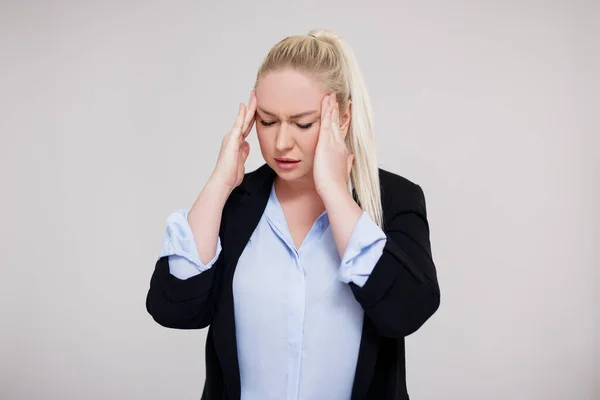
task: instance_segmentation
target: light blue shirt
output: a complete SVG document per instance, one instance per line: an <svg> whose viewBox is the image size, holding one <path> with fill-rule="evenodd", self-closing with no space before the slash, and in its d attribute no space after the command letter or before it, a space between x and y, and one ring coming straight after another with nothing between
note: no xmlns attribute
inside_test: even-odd
<svg viewBox="0 0 600 400"><path fill-rule="evenodd" d="M361 338L364 311L355 299L348 283L352 282L360 286L364 285L383 251L386 239L384 232L363 212L352 234L345 253L341 260L330 227L326 211L317 218L301 246L296 249L273 186L266 209L240 257L235 272L233 283L235 318L242 400L338 400L350 400ZM219 238L215 258L205 265L200 261L193 235L187 221L187 210L178 210L169 216L160 256L169 256L170 273L180 279L187 279L212 267L222 249Z"/></svg>

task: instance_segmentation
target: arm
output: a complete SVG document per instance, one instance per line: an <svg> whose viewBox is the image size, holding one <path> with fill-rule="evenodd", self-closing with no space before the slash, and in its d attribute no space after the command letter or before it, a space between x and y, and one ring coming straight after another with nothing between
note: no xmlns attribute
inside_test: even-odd
<svg viewBox="0 0 600 400"><path fill-rule="evenodd" d="M339 250L344 250L340 274L342 280L349 283L357 300L383 336L402 337L409 335L419 329L439 307L440 295L435 266L432 259L425 201L422 189L417 185L413 185L399 200L395 200L389 207L389 217L384 227L385 240L380 240L384 237L376 233L378 228L370 219L367 224L362 216L355 228L344 228L341 223L343 206L338 203L328 211L336 240Z"/></svg>
<svg viewBox="0 0 600 400"><path fill-rule="evenodd" d="M146 308L156 322L166 327L182 329L199 329L208 326L212 320L213 308L211 289L215 274L214 270L219 268L219 257L221 250L219 234L224 204L230 192L209 182L205 187L189 212L176 212L169 217L160 256L151 279L150 287L146 300Z"/></svg>
<svg viewBox="0 0 600 400"><path fill-rule="evenodd" d="M226 202L234 189L241 184L245 175L245 162L249 153L249 145L246 139L253 126L256 107L256 99L253 91L248 108L243 104L239 105L237 118L230 132L224 136L215 168L209 180L187 216L187 221L195 243L195 252L192 246L187 246L181 254L170 252L164 253L158 261L151 279L149 291L146 300L146 309L158 323L167 327L183 329L194 329L203 328L210 324L214 315L213 282L221 269L218 265L223 262L221 257L217 258L220 251L219 235L223 228L222 219ZM197 256L196 265L192 265L193 257L185 257L192 254Z"/></svg>
<svg viewBox="0 0 600 400"><path fill-rule="evenodd" d="M231 192L231 189L216 182L209 181L201 193L187 216L187 220L196 240L196 245L200 261L205 264L215 257L215 253L218 245L218 238L223 209L226 202Z"/></svg>

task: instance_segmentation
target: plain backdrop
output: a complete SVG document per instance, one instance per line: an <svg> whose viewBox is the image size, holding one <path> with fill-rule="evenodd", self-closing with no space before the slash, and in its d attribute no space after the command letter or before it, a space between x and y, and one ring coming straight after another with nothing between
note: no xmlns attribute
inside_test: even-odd
<svg viewBox="0 0 600 400"><path fill-rule="evenodd" d="M122 1L2 1L0 8L0 399L199 399L203 387L205 331L180 331L159 327L145 311L145 298L168 214L192 204L212 170L222 138L234 121L238 103L247 101L258 66L270 47L282 38L322 27L337 31L354 47L372 98L380 165L421 185L426 193L434 254L442 293L441 308L421 330L407 338L407 377L411 399L600 400L600 298L598 294L600 229L599 7L598 1L300 1L292 2ZM248 171L264 163L253 132Z"/></svg>

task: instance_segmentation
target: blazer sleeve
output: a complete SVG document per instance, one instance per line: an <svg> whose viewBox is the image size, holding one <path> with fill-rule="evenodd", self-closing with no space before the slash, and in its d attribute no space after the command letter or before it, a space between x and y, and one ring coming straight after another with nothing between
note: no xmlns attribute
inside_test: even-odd
<svg viewBox="0 0 600 400"><path fill-rule="evenodd" d="M150 286L146 298L146 308L148 312L157 323L165 327L179 329L201 329L207 327L212 322L213 312L213 304L211 291L215 277L215 272L220 266L219 259L213 267L199 274L184 280L178 278L170 273L169 256L163 256L157 260L150 282Z"/></svg>
<svg viewBox="0 0 600 400"><path fill-rule="evenodd" d="M387 239L381 256L363 287L350 283L356 299L362 306L367 316L374 324L382 336L393 337L405 337L419 329L438 309L440 301L440 293L436 270L431 254L430 235L424 194L421 186L411 183L410 188L402 193L393 193L391 203L386 206L384 229Z"/></svg>
<svg viewBox="0 0 600 400"><path fill-rule="evenodd" d="M207 327L212 321L214 313L215 283L222 270L224 253L221 249L220 237L223 233L225 216L223 216L221 225L215 258L208 265L202 265L197 254L194 239L189 237L191 230L181 230L183 224L168 223L160 255L155 265L146 299L146 308L148 312L157 323L165 327L179 329L201 329ZM172 214L178 217L185 214ZM183 241L180 236L188 238Z"/></svg>

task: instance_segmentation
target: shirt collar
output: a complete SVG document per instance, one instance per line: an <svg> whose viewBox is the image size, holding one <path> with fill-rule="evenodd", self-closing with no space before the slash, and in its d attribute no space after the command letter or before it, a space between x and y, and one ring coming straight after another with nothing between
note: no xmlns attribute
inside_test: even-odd
<svg viewBox="0 0 600 400"><path fill-rule="evenodd" d="M278 200L275 190L275 186L274 181L271 186L269 198L265 210L265 216L272 222L277 222L278 224L286 226L286 228L289 232L289 227L287 227L287 224L281 205ZM329 226L329 220L328 215L326 209L317 219L314 224L318 230L322 232L326 230Z"/></svg>

